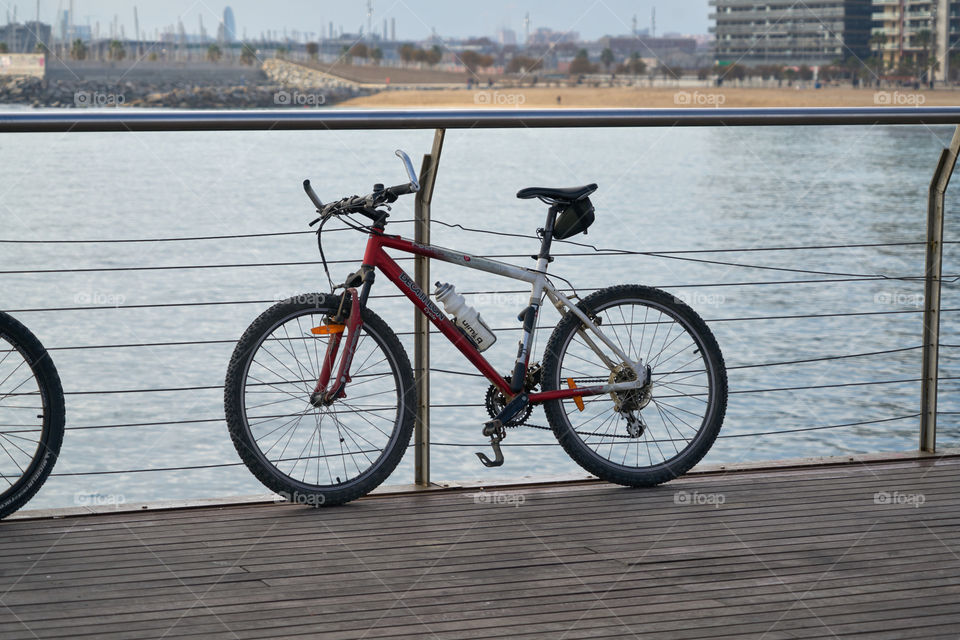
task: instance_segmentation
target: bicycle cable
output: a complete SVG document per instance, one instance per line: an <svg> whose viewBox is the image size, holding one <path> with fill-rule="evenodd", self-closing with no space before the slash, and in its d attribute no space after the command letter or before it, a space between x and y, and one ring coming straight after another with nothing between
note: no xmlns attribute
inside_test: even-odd
<svg viewBox="0 0 960 640"><path fill-rule="evenodd" d="M335 289L324 252L322 244L322 235L324 226L330 217L322 219L316 231L319 252L324 270L330 286L331 294L334 293Z"/></svg>
<svg viewBox="0 0 960 640"><path fill-rule="evenodd" d="M338 287L333 282L325 256L322 245L322 234L324 230L324 225L335 215L331 215L321 218L320 224L316 230L318 246L322 264L330 287L331 294L333 294ZM368 225L359 223L352 219L349 214L342 214L335 217L341 218L347 226L354 230L366 233L373 233L373 228Z"/></svg>

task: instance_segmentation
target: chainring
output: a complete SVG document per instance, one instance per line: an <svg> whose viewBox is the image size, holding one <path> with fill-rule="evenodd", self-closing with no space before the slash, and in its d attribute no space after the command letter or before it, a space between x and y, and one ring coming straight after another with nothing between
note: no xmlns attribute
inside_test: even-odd
<svg viewBox="0 0 960 640"><path fill-rule="evenodd" d="M507 400L503 393L495 386L491 384L486 392L485 403L490 418L496 418L507 404ZM536 364L529 368L524 386L524 390L528 393L533 391L539 386L542 375L542 365ZM505 427L516 427L524 425L527 419L532 415L533 405L528 404L522 411L504 424ZM504 379L509 383L513 377L508 375Z"/></svg>

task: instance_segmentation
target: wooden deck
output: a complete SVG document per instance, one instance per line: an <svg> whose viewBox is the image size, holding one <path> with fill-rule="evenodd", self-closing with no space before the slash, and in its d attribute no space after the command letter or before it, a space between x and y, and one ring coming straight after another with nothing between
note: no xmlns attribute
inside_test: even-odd
<svg viewBox="0 0 960 640"><path fill-rule="evenodd" d="M832 637L907 638L959 637L960 611L960 458L928 460L690 476L653 490L630 490L598 483L498 488L476 497L474 491L444 491L368 498L344 507L318 511L291 505L250 505L0 522L0 638L269 638L286 637L361 638L538 638L828 638Z"/></svg>

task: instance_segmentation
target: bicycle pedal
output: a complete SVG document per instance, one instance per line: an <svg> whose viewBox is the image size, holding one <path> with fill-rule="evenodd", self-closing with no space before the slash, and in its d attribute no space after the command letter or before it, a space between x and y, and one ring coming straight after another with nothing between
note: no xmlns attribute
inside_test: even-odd
<svg viewBox="0 0 960 640"><path fill-rule="evenodd" d="M503 465L504 461L504 457L500 446L500 442L503 438L503 434L495 433L491 437L490 443L494 453L494 459L491 460L488 456L481 452L476 452L476 454L484 466L488 467L498 467Z"/></svg>
<svg viewBox="0 0 960 640"><path fill-rule="evenodd" d="M500 434L505 433L502 421L499 419L494 419L485 423L482 431L483 435L491 437L495 434ZM503 435L500 435L499 439L503 439Z"/></svg>

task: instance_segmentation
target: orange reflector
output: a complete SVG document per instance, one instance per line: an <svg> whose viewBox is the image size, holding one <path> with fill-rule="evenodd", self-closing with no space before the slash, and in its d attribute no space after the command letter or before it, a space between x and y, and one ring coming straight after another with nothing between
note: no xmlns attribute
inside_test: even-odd
<svg viewBox="0 0 960 640"><path fill-rule="evenodd" d="M584 403L581 396L574 396L573 399L577 407L580 412L584 411L585 407ZM573 389L577 388L573 378L567 378L568 388Z"/></svg>
<svg viewBox="0 0 960 640"><path fill-rule="evenodd" d="M311 329L311 333L315 335L325 335L342 333L345 329L345 325L323 325Z"/></svg>

